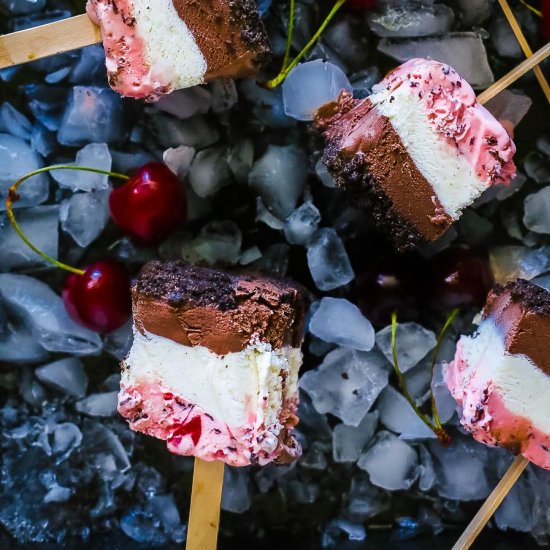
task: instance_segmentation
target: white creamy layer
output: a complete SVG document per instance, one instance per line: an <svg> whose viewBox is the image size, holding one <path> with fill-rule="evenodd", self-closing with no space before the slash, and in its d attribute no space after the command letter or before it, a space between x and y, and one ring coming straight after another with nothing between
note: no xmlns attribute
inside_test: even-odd
<svg viewBox="0 0 550 550"><path fill-rule="evenodd" d="M457 148L449 144L432 126L428 121L426 107L416 94L411 94L407 85L404 84L391 92L385 89L368 97L376 105L380 112L389 119L416 166L432 187L445 211L453 219L458 219L462 210L473 202L489 186L478 178L471 166ZM394 98L391 102L390 97Z"/></svg>
<svg viewBox="0 0 550 550"><path fill-rule="evenodd" d="M546 434L550 434L550 377L537 367L527 356L520 354L511 354L506 352L502 335L492 320L488 319L481 322L477 334L471 337L462 337L461 341L463 345L462 356L468 367L463 373L463 387L467 396L469 386L481 390L491 385L498 391L507 410L514 414L528 419L537 428Z"/></svg>
<svg viewBox="0 0 550 550"><path fill-rule="evenodd" d="M174 89L187 88L203 83L207 67L207 62L195 40L193 35L185 23L179 16L171 0L158 0L152 4L149 0L132 0L137 31L144 41L145 45L145 59L151 67L152 76L162 82L169 82Z"/></svg>
<svg viewBox="0 0 550 550"><path fill-rule="evenodd" d="M227 423L230 427L259 426L264 422L267 429L275 428L278 434L280 412L285 399L296 394L298 386L298 374L302 361L302 350L293 348L273 349L269 344L261 343L251 344L245 350L221 356L202 346L186 346L148 332L145 336L135 329L133 344L125 363L128 368L122 374L122 384L129 386L142 383L160 383L175 394L198 406L216 419ZM284 384L281 375L281 370L287 375Z"/></svg>

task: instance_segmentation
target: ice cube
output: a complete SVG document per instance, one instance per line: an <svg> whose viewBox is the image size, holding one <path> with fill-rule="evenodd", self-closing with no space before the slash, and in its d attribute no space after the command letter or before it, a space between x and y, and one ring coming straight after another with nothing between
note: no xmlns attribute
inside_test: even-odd
<svg viewBox="0 0 550 550"><path fill-rule="evenodd" d="M374 435L378 421L378 413L374 412L366 415L357 427L349 426L343 423L336 426L333 431L333 458L335 462L356 462L358 459L362 450Z"/></svg>
<svg viewBox="0 0 550 550"><path fill-rule="evenodd" d="M149 503L153 511L160 520L164 529L165 533L169 534L172 541L180 544L185 541L186 531L186 526L182 525L180 515L173 495L157 495L152 498Z"/></svg>
<svg viewBox="0 0 550 550"><path fill-rule="evenodd" d="M113 391L111 392L98 393L92 394L76 403L76 408L79 412L90 416L99 417L105 417L114 416L116 413L118 401L118 391Z"/></svg>
<svg viewBox="0 0 550 550"><path fill-rule="evenodd" d="M522 246L512 245L492 248L490 251L490 261L493 274L495 278L495 282L504 284L517 278L523 278L529 280L537 276L550 271L550 246L545 246L538 248L530 248Z"/></svg>
<svg viewBox="0 0 550 550"><path fill-rule="evenodd" d="M336 188L336 183L334 179L327 169L321 158L317 162L315 166L315 171L317 176L321 181L324 186L331 188Z"/></svg>
<svg viewBox="0 0 550 550"><path fill-rule="evenodd" d="M93 86L75 86L70 92L58 133L58 140L63 145L74 147L90 143L121 143L126 139L127 129L124 103L121 97L110 89Z"/></svg>
<svg viewBox="0 0 550 550"><path fill-rule="evenodd" d="M62 229L71 236L78 245L82 247L86 247L96 240L105 228L110 218L109 203L110 190L74 194L70 199L68 199L62 202L60 212L60 218Z"/></svg>
<svg viewBox="0 0 550 550"><path fill-rule="evenodd" d="M378 50L400 62L413 58L424 58L436 60L450 65L474 88L485 88L493 83L494 77L488 62L485 47L480 36L474 33L466 32L462 33L448 33L444 36L440 37L410 40L395 41L385 38L379 42Z"/></svg>
<svg viewBox="0 0 550 550"><path fill-rule="evenodd" d="M499 55L503 57L507 57L515 59L520 59L523 55L521 47L510 25L504 15L500 14L493 19L490 31L491 42Z"/></svg>
<svg viewBox="0 0 550 550"><path fill-rule="evenodd" d="M437 477L436 490L441 497L456 500L468 501L484 499L489 495L491 488L487 479L486 468L491 468L489 461L490 450L482 444L478 443L469 436L462 436L457 433L453 438L453 443L449 448L445 448L438 442L429 442L428 446L433 457Z"/></svg>
<svg viewBox="0 0 550 550"><path fill-rule="evenodd" d="M321 218L321 214L315 205L310 201L306 201L287 218L284 228L285 238L289 244L298 245L307 245L313 235L317 230Z"/></svg>
<svg viewBox="0 0 550 550"><path fill-rule="evenodd" d="M371 94L372 87L381 80L381 76L377 67L372 66L355 73L350 79L353 90L353 94L354 98L359 99L365 98Z"/></svg>
<svg viewBox="0 0 550 550"><path fill-rule="evenodd" d="M6 101L0 106L0 122L7 131L14 136L27 141L29 141L32 130L32 125L28 118L19 111L10 103Z"/></svg>
<svg viewBox="0 0 550 550"><path fill-rule="evenodd" d="M246 184L248 181L249 174L252 168L254 160L254 146L253 141L247 138L236 143L230 150L228 158L229 167L237 183L242 184Z"/></svg>
<svg viewBox="0 0 550 550"><path fill-rule="evenodd" d="M435 400L439 416L442 423L448 422L452 417L457 409L457 405L448 388L443 375L444 364L440 363L436 363L434 370L434 374L431 386L433 396Z"/></svg>
<svg viewBox="0 0 550 550"><path fill-rule="evenodd" d="M43 157L49 157L57 148L58 144L54 134L46 128L41 123L37 122L33 128L30 141L32 149L38 153Z"/></svg>
<svg viewBox="0 0 550 550"><path fill-rule="evenodd" d="M52 451L53 455L58 457L57 460L59 462L67 459L70 454L80 446L83 438L81 431L78 426L73 423L65 422L56 425L53 431L53 436Z"/></svg>
<svg viewBox="0 0 550 550"><path fill-rule="evenodd" d="M127 537L149 548L154 547L162 546L166 544L166 538L160 527L158 519L150 512L146 512L135 507L133 507L123 515L120 521L120 528Z"/></svg>
<svg viewBox="0 0 550 550"><path fill-rule="evenodd" d="M348 256L342 241L336 231L331 228L321 228L314 235L308 245L307 256L309 268L314 281L317 287L323 291L329 291L338 288L347 284L353 280L355 275Z"/></svg>
<svg viewBox="0 0 550 550"><path fill-rule="evenodd" d="M43 162L37 153L32 150L28 143L21 139L8 134L0 133L0 165L2 169L0 176L0 211L4 211L8 190L17 180L30 172L43 167ZM20 199L13 204L15 208L34 206L47 200L49 192L49 180L47 174L43 173L35 176L24 183L18 191Z"/></svg>
<svg viewBox="0 0 550 550"><path fill-rule="evenodd" d="M104 48L100 45L93 45L81 49L79 59L72 65L70 79L71 83L101 84L105 78L105 57Z"/></svg>
<svg viewBox="0 0 550 550"><path fill-rule="evenodd" d="M547 186L537 192L527 196L524 203L524 211L523 222L528 229L536 233L543 234L550 234L550 219L548 216L548 212L550 208L550 186Z"/></svg>
<svg viewBox="0 0 550 550"><path fill-rule="evenodd" d="M187 175L196 152L194 148L182 145L182 146L167 149L163 154L163 160L173 173L183 180Z"/></svg>
<svg viewBox="0 0 550 550"><path fill-rule="evenodd" d="M235 513L242 513L248 510L251 505L251 495L249 483L249 473L248 468L240 468L226 467L223 485L223 489L221 506L223 510Z"/></svg>
<svg viewBox="0 0 550 550"><path fill-rule="evenodd" d="M531 280L531 282L549 291L550 291L550 274L546 274L535 278Z"/></svg>
<svg viewBox="0 0 550 550"><path fill-rule="evenodd" d="M406 373L405 373L404 378L409 392L416 404L420 406L429 398L431 377L431 358L427 358L426 360L422 361Z"/></svg>
<svg viewBox="0 0 550 550"><path fill-rule="evenodd" d="M300 466L308 469L321 471L325 471L328 465L327 461L326 452L328 449L326 443L318 441L314 441L307 449L307 450L300 460Z"/></svg>
<svg viewBox="0 0 550 550"><path fill-rule="evenodd" d="M58 258L59 238L59 206L41 206L17 211L16 216L17 221L25 236L40 250L54 259ZM0 240L3 244L0 248L0 271L6 271L23 268L27 269L39 266L52 266L49 262L45 260L30 248L13 229L6 214L0 214Z"/></svg>
<svg viewBox="0 0 550 550"><path fill-rule="evenodd" d="M347 300L328 297L323 297L319 307L312 316L309 327L310 332L322 340L342 346L363 351L370 351L374 345L374 330L370 322L363 316L358 307Z"/></svg>
<svg viewBox="0 0 550 550"><path fill-rule="evenodd" d="M19 323L9 322L0 335L0 361L4 363L19 364L34 363L42 361L48 357L48 353L44 347L37 342L35 338L26 327Z"/></svg>
<svg viewBox="0 0 550 550"><path fill-rule="evenodd" d="M352 15L341 16L330 25L322 35L321 43L325 43L351 70L359 70L365 66L369 57L369 49L368 35L364 31L363 26L358 18Z"/></svg>
<svg viewBox="0 0 550 550"><path fill-rule="evenodd" d="M212 111L215 113L222 113L231 109L238 101L238 92L236 86L235 81L231 79L219 79L211 82L209 86L212 94Z"/></svg>
<svg viewBox="0 0 550 550"><path fill-rule="evenodd" d="M485 21L491 15L493 3L489 0L456 0L456 3L461 13L461 21L465 28L474 24L478 25Z"/></svg>
<svg viewBox="0 0 550 550"><path fill-rule="evenodd" d="M407 440L416 440L436 437L433 431L427 427L421 419L417 416L412 407L401 393L392 387L388 385L381 394L378 401L377 411L379 412L381 423L394 432L400 434L401 438Z"/></svg>
<svg viewBox="0 0 550 550"><path fill-rule="evenodd" d="M269 145L265 154L255 162L249 176L249 184L253 191L261 196L266 207L277 217L281 219L286 219L296 207L303 190L307 177L307 162L304 152L295 145L283 146Z"/></svg>
<svg viewBox="0 0 550 550"><path fill-rule="evenodd" d="M507 130L510 135L513 135L513 130L525 116L529 110L532 104L532 100L527 96L522 93L513 91L508 89L505 89L489 101L484 105L493 115Z"/></svg>
<svg viewBox="0 0 550 550"><path fill-rule="evenodd" d="M348 504L345 513L346 516L353 521L363 522L388 510L391 504L391 494L377 487L370 482L367 475L362 472L358 472L353 475L350 489L347 500Z"/></svg>
<svg viewBox="0 0 550 550"><path fill-rule="evenodd" d="M46 0L1 0L1 4L10 12L15 15L19 15L32 13L41 11L45 7Z"/></svg>
<svg viewBox="0 0 550 550"><path fill-rule="evenodd" d="M110 354L119 360L122 360L130 349L133 338L132 325L132 320L130 320L121 327L105 335L104 340L104 351Z"/></svg>
<svg viewBox="0 0 550 550"><path fill-rule="evenodd" d="M184 120L181 120L162 114L151 116L147 120L149 130L159 145L163 148L173 148L183 145L200 149L211 146L217 142L219 138L219 134L212 124L209 123L203 115L197 115Z"/></svg>
<svg viewBox="0 0 550 550"><path fill-rule="evenodd" d="M212 103L212 94L206 89L199 86L174 91L170 94L162 96L159 101L155 104L155 107L180 119L186 119L198 114L204 114L208 112Z"/></svg>
<svg viewBox="0 0 550 550"><path fill-rule="evenodd" d="M69 189L74 192L79 191L96 191L109 189L109 185L108 176L91 172L68 170L56 170L51 172L52 176L59 184L61 188ZM110 171L112 166L112 158L108 147L106 143L92 143L87 145L77 153L76 157L75 166L98 169L106 171Z"/></svg>
<svg viewBox="0 0 550 550"><path fill-rule="evenodd" d="M321 413L330 413L338 417L346 424L357 427L380 393L387 384L389 372L384 365L384 359L375 352L362 352L345 348L338 348L328 353L319 367L304 374L300 381L300 387L309 394L317 411Z"/></svg>
<svg viewBox="0 0 550 550"><path fill-rule="evenodd" d="M71 497L73 493L73 490L69 488L60 486L56 484L50 488L47 493L44 497L43 502L47 504L50 503L63 503L68 501Z"/></svg>
<svg viewBox="0 0 550 550"><path fill-rule="evenodd" d="M401 373L404 373L411 369L435 347L436 341L435 334L416 323L411 322L407 323L398 323L396 333L396 345L398 362ZM387 326L376 334L376 341L377 345L389 362L393 364L393 357L391 341L391 326Z"/></svg>
<svg viewBox="0 0 550 550"><path fill-rule="evenodd" d="M283 84L283 99L285 113L289 116L302 121L310 121L314 119L316 111L323 105L331 101L335 101L343 90L351 92L352 88L344 72L336 65L318 59L297 65L289 74Z"/></svg>
<svg viewBox="0 0 550 550"><path fill-rule="evenodd" d="M429 491L435 483L436 479L436 475L433 460L429 452L424 445L420 445L418 448L420 456L419 475L419 482L418 486L421 491Z"/></svg>
<svg viewBox="0 0 550 550"><path fill-rule="evenodd" d="M390 432L380 431L375 437L370 447L362 453L357 464L369 474L370 480L376 486L392 491L409 489L419 476L418 456L415 450L409 445Z"/></svg>
<svg viewBox="0 0 550 550"><path fill-rule="evenodd" d="M229 185L232 181L231 175L227 161L227 152L225 146L220 146L202 150L194 157L189 170L189 182L194 191L199 197L204 198L216 194L223 187Z"/></svg>
<svg viewBox="0 0 550 550"><path fill-rule="evenodd" d="M288 117L285 113L282 92L282 87L269 90L259 86L254 79L249 79L242 82L240 88L248 100L254 104L252 115L263 123L272 128L277 129L284 129L293 127L296 123L294 119Z"/></svg>
<svg viewBox="0 0 550 550"><path fill-rule="evenodd" d="M454 20L454 13L451 8L443 4L425 5L409 6L388 6L381 11L372 11L366 16L370 29L380 37L395 37L399 38L410 37L418 37L447 34Z"/></svg>
<svg viewBox="0 0 550 550"><path fill-rule="evenodd" d="M527 175L538 183L546 183L550 182L550 160L536 151L532 151L526 155L523 161L524 168Z"/></svg>
<svg viewBox="0 0 550 550"><path fill-rule="evenodd" d="M42 282L29 276L14 274L0 274L0 295L7 309L19 318L31 332L39 343L48 351L81 355L89 355L99 352L102 346L100 336L73 322L67 313L62 300L49 286Z"/></svg>
<svg viewBox="0 0 550 550"><path fill-rule="evenodd" d="M82 398L86 395L86 391L88 384L88 379L82 361L75 357L71 357L53 362L38 368L35 371L35 375L43 384L47 386L63 392L73 397Z"/></svg>
<svg viewBox="0 0 550 550"><path fill-rule="evenodd" d="M286 223L272 214L266 207L261 197L256 197L256 221L264 223L269 227L277 231L281 231Z"/></svg>
<svg viewBox="0 0 550 550"><path fill-rule="evenodd" d="M534 525L534 518L533 509L536 505L537 500L528 478L529 472L520 477L510 490L503 501L497 509L495 513L495 521L500 530L505 530L511 529L515 531L528 532L532 532Z"/></svg>

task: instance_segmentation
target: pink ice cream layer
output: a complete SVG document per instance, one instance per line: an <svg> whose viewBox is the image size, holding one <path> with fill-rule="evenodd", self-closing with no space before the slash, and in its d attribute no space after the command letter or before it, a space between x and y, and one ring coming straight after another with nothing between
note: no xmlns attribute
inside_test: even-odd
<svg viewBox="0 0 550 550"><path fill-rule="evenodd" d="M454 361L448 365L445 374L446 383L451 393L457 402L462 408L461 424L471 433L476 440L490 446L497 446L506 448L516 455L520 454L535 464L546 469L550 469L550 436L535 427L529 419L511 412L506 406L501 392L490 381L480 385L476 385L475 373L464 357L464 342L462 338L458 343ZM479 370L484 369L484 364L479 364L474 367Z"/></svg>
<svg viewBox="0 0 550 550"><path fill-rule="evenodd" d="M488 185L500 183L509 183L516 173L516 168L512 159L516 150L514 143L504 128L485 107L478 102L475 93L469 84L450 66L436 61L421 59L411 59L390 72L372 91L376 92L385 89L391 91L406 85L411 95L416 95L423 104L428 114L428 119L431 125L447 142L456 147L468 162L478 177Z"/></svg>
<svg viewBox="0 0 550 550"><path fill-rule="evenodd" d="M154 101L170 91L170 79L168 75L154 74L145 59L145 45L144 41L137 32L135 20L132 15L131 2L127 0L88 0L86 8L88 15L93 22L101 26L103 43L106 55L106 63L110 86L123 96Z"/></svg>
<svg viewBox="0 0 550 550"><path fill-rule="evenodd" d="M206 461L220 460L231 466L246 466L252 464L264 465L277 460L288 462L301 456L301 447L287 432L296 422L297 398L286 403L284 408L282 422L285 427L277 435L267 430L254 428L255 418L251 417L248 426L234 428L208 414L201 408L173 393L170 389L162 387L161 383L148 383L134 386L120 386L118 412L128 420L131 429L166 441L167 448L170 452L180 455L197 457Z"/></svg>

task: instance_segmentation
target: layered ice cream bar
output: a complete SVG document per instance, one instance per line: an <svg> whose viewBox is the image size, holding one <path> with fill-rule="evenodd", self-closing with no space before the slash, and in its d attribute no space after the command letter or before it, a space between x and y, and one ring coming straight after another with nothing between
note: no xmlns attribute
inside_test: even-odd
<svg viewBox="0 0 550 550"><path fill-rule="evenodd" d="M254 0L155 0L88 0L87 11L91 19L100 26L105 50L109 82L113 89L125 96L153 101L172 91L197 85L219 78L238 78L254 76L270 52L269 42Z"/></svg>
<svg viewBox="0 0 550 550"><path fill-rule="evenodd" d="M515 454L521 454L539 466L550 470L550 292L531 283L520 279L504 286L497 285L488 298L477 332L472 337L462 336L458 343L455 360L446 370L446 382L453 396L463 408L461 424L473 434L475 439L488 445L505 447Z"/></svg>
<svg viewBox="0 0 550 550"><path fill-rule="evenodd" d="M504 128L477 100L473 89L449 66L435 61L412 59L395 69L373 88L373 95L361 100L354 100L348 92L342 92L338 100L322 106L316 114L316 125L326 139L323 161L339 187L351 191L357 204L371 213L380 230L393 240L398 249L403 250L437 239L485 189L497 183L508 183L516 173L512 158L515 152L515 146Z"/></svg>
<svg viewBox="0 0 550 550"><path fill-rule="evenodd" d="M309 298L308 292L295 283L257 276L232 274L177 262L155 262L145 265L132 289L134 336L132 348L123 363L119 411L128 421L132 429L165 440L169 451L182 455L191 455L208 461L221 460L233 466L289 462L301 454L300 446L291 433L297 422L298 372L302 362L301 345Z"/></svg>

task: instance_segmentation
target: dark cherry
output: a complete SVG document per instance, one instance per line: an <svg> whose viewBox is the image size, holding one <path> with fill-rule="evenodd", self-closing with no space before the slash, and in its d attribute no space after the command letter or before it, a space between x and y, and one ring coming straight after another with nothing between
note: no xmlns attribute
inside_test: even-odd
<svg viewBox="0 0 550 550"><path fill-rule="evenodd" d="M426 270L424 262L418 257L411 255L405 256L389 256L380 258L360 272L356 281L355 294L358 305L364 314L375 326L380 327L388 325L391 321L391 315L393 311L397 311L399 321L405 321L415 319L418 315L424 294L423 285L423 274Z"/></svg>
<svg viewBox="0 0 550 550"><path fill-rule="evenodd" d="M175 229L181 226L185 223L187 215L187 202L185 192L178 178L163 163L149 163L140 168L131 179L124 184L114 189L110 196L110 209L112 218L122 231L139 242L146 244L154 244L170 234Z"/></svg>
<svg viewBox="0 0 550 550"><path fill-rule="evenodd" d="M359 13L369 10L372 10L376 5L376 0L347 0L345 4L344 4L347 9L354 12Z"/></svg>
<svg viewBox="0 0 550 550"><path fill-rule="evenodd" d="M71 273L66 278L62 293L63 300L66 308L73 320L95 332L108 333L122 326L129 318L131 311L130 282L129 275L125 267L121 264L112 260L105 260L87 266L83 275Z"/></svg>
<svg viewBox="0 0 550 550"><path fill-rule="evenodd" d="M434 307L447 308L469 305L480 307L484 304L488 293L494 284L494 278L487 255L479 251L464 247L452 247L437 255L433 260L432 291L431 302Z"/></svg>

